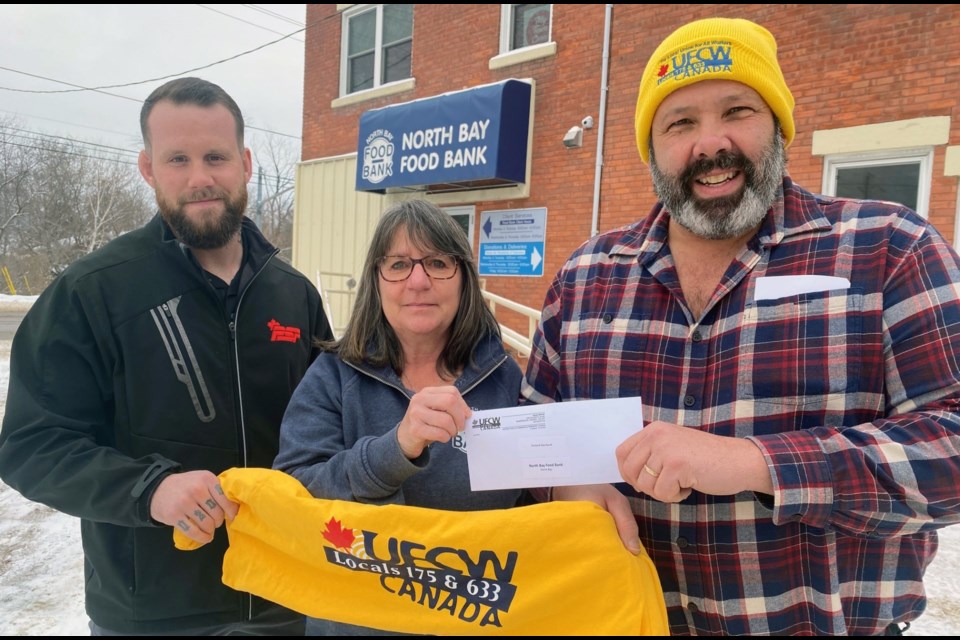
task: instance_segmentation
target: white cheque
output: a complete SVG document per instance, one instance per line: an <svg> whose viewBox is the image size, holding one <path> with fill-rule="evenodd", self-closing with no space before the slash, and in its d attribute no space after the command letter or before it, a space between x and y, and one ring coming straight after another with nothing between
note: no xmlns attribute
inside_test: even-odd
<svg viewBox="0 0 960 640"><path fill-rule="evenodd" d="M615 455L615 448L628 437L642 428L642 405L639 397L593 400L524 406L474 412L468 420L464 434L472 491L574 485L621 482Z"/></svg>

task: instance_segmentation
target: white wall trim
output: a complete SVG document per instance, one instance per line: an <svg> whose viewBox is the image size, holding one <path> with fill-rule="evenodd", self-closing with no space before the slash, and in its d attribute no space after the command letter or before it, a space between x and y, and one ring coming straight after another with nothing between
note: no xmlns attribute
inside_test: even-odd
<svg viewBox="0 0 960 640"><path fill-rule="evenodd" d="M956 145L946 147L946 152L944 170L944 176L960 176L960 146Z"/></svg>
<svg viewBox="0 0 960 640"><path fill-rule="evenodd" d="M395 94L414 89L415 87L415 77L402 80L370 89L357 92L341 97L335 99L331 101L331 108L336 108L351 105L381 97Z"/></svg>
<svg viewBox="0 0 960 640"><path fill-rule="evenodd" d="M495 56L489 60L489 69L494 70L521 63L553 56L556 56L557 46L556 42L545 43L511 51Z"/></svg>
<svg viewBox="0 0 960 640"><path fill-rule="evenodd" d="M812 154L819 156L834 154L856 153L948 144L950 133L950 116L935 116L920 118L813 132Z"/></svg>

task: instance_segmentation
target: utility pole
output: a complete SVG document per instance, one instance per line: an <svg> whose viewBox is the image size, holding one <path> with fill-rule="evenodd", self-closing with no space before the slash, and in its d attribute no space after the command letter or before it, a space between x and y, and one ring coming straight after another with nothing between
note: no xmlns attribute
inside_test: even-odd
<svg viewBox="0 0 960 640"><path fill-rule="evenodd" d="M263 179L262 166L258 166L257 194L256 217L256 221L257 227L262 229L262 213L263 203L262 199Z"/></svg>

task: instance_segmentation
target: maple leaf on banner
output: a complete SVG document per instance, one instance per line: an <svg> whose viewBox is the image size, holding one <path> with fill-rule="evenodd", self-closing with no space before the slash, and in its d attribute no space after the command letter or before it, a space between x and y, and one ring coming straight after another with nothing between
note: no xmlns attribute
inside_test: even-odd
<svg viewBox="0 0 960 640"><path fill-rule="evenodd" d="M662 65L659 70L658 73L658 77L663 77L667 72L670 66L666 65Z"/></svg>
<svg viewBox="0 0 960 640"><path fill-rule="evenodd" d="M349 550L355 540L355 536L352 529L342 527L340 522L332 517L326 524L326 529L322 534L325 539L332 543L335 547Z"/></svg>

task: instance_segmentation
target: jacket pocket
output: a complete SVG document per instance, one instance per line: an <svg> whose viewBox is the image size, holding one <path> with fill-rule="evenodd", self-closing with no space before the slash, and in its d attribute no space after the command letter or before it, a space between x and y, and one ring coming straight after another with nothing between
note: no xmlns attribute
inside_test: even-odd
<svg viewBox="0 0 960 640"><path fill-rule="evenodd" d="M179 296L160 304L149 312L166 350L169 361L177 380L181 383L191 400L198 419L202 422L210 422L216 418L216 412L208 386L189 336L178 314L178 309L181 297Z"/></svg>

